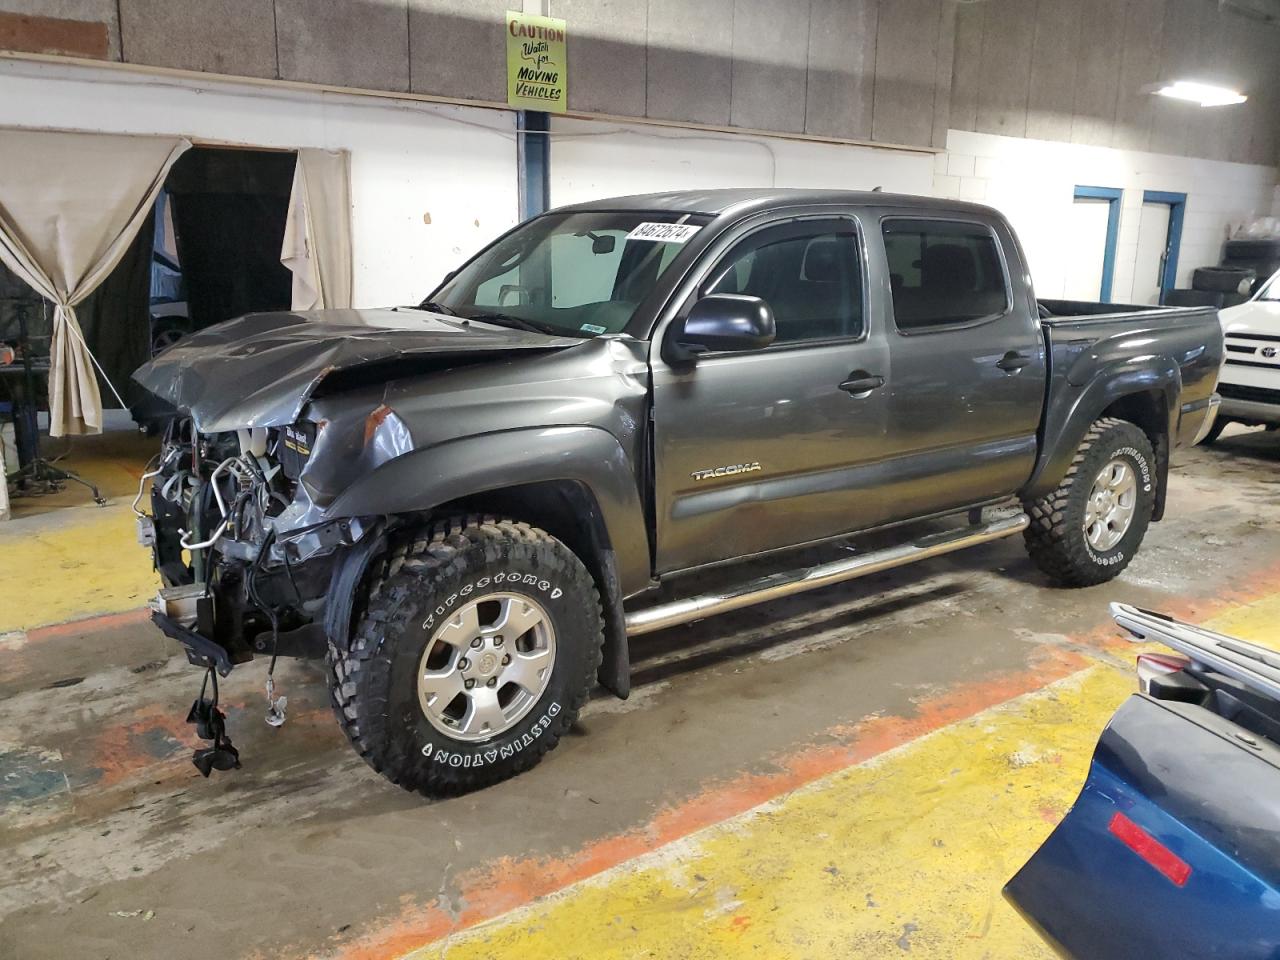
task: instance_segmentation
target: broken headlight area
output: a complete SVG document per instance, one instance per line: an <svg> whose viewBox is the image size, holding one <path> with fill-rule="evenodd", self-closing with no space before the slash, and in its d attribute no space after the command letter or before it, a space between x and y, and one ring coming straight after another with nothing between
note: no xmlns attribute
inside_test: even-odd
<svg viewBox="0 0 1280 960"><path fill-rule="evenodd" d="M228 663L241 663L260 653L296 656L321 655L324 648L321 621L335 557L366 534L368 522L354 517L324 522L300 482L319 428L306 422L281 428L250 428L210 435L198 434L188 420L175 420L166 431L162 450L151 470L151 516L139 512L139 540L151 547L164 588L154 604L157 615L223 649ZM210 665L209 651L196 652L184 641L193 662Z"/></svg>

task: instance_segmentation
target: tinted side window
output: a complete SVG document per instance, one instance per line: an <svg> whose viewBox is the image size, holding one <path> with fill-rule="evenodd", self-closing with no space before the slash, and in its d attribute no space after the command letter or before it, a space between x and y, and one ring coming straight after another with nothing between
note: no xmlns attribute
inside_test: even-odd
<svg viewBox="0 0 1280 960"><path fill-rule="evenodd" d="M884 221L882 228L891 281L894 312L897 328L906 331L960 324L1004 313L1008 307L1006 278L996 239L989 228L979 224L901 219Z"/></svg>
<svg viewBox="0 0 1280 960"><path fill-rule="evenodd" d="M705 293L736 293L760 297L772 307L777 325L777 343L859 336L863 330L861 270L856 238L852 232L824 232L769 240L770 231L757 238L749 238L722 261Z"/></svg>

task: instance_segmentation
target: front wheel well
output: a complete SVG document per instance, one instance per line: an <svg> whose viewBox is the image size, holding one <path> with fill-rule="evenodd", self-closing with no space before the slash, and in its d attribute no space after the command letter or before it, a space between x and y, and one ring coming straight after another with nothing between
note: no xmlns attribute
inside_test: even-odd
<svg viewBox="0 0 1280 960"><path fill-rule="evenodd" d="M1141 429L1151 443L1156 458L1157 480L1152 516L1152 520L1160 520L1163 515L1166 497L1169 456L1169 416L1166 395L1160 391L1153 390L1125 395L1115 400L1100 414L1099 418L1113 418L1128 421Z"/></svg>
<svg viewBox="0 0 1280 960"><path fill-rule="evenodd" d="M602 546L608 549L608 537L595 497L585 485L577 481L562 480L558 481L543 481L503 488L466 496L439 505L430 511L433 516L478 513L510 517L539 527L559 540L575 553L599 580L598 555Z"/></svg>

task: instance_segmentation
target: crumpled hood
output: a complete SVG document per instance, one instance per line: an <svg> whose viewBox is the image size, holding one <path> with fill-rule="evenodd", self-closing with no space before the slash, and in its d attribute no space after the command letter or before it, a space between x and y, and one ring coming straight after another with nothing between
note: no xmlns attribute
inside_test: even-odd
<svg viewBox="0 0 1280 960"><path fill-rule="evenodd" d="M337 309L307 312L280 312L252 314L219 324L185 338L133 373L133 379L153 394L192 417L199 432L212 433L244 427L277 426L295 422L309 397L328 374L362 365L432 355L497 356L523 350L544 351L561 349L583 342L578 338L549 336L407 308L374 310Z"/></svg>

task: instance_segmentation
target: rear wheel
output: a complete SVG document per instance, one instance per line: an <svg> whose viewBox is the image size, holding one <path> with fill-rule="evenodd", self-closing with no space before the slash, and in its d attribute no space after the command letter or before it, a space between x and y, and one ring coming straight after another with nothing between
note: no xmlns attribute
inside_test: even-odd
<svg viewBox="0 0 1280 960"><path fill-rule="evenodd" d="M406 537L379 562L364 586L363 606L348 651L330 645L331 693L338 720L358 752L374 769L404 788L428 795L456 794L498 782L535 765L570 727L588 696L601 655L604 622L594 580L578 558L559 541L542 530L515 521L473 517L448 520Z"/></svg>
<svg viewBox="0 0 1280 960"><path fill-rule="evenodd" d="M1155 457L1147 436L1134 424L1113 417L1096 421L1083 438L1065 478L1051 494L1024 505L1032 521L1024 534L1028 551L1035 564L1057 583L1068 586L1085 586L1110 581L1128 565L1143 539L1150 520L1155 494Z"/></svg>

